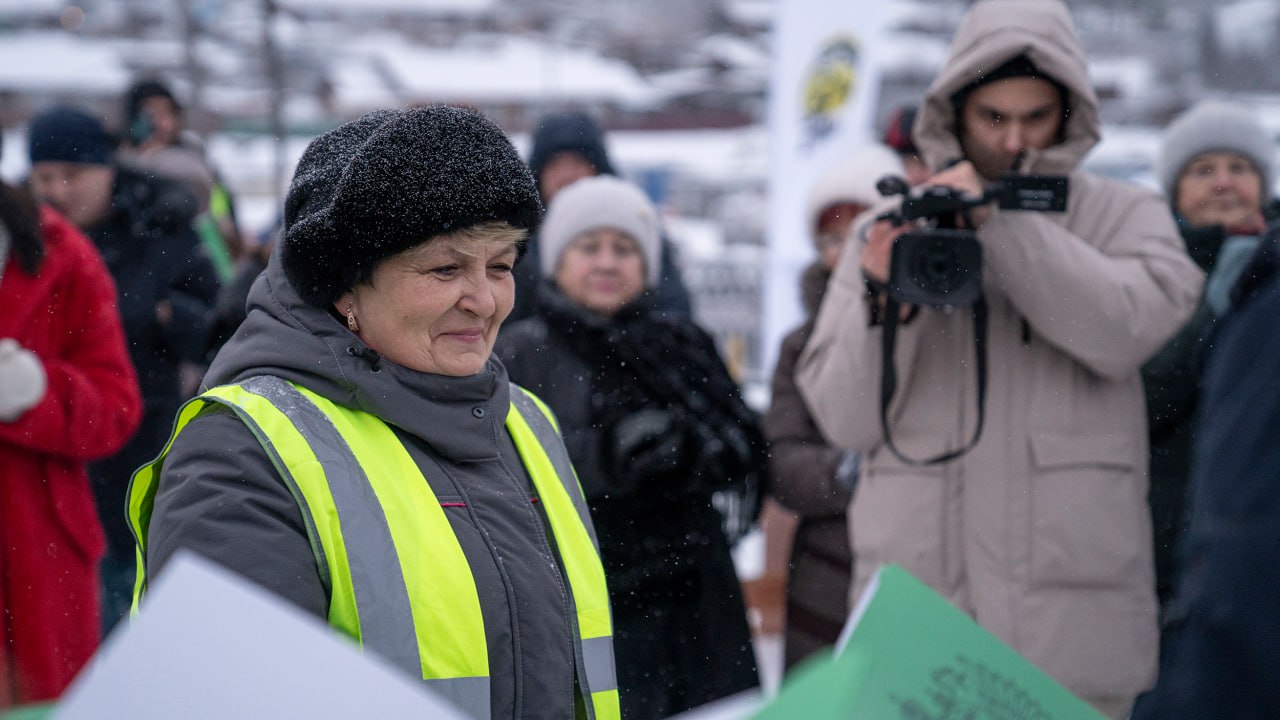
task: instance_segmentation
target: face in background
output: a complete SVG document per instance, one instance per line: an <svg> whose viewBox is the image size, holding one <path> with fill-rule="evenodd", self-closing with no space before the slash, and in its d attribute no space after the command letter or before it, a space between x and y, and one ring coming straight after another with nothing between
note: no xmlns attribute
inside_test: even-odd
<svg viewBox="0 0 1280 720"><path fill-rule="evenodd" d="M853 220L867 208L857 203L836 203L825 208L819 218L815 237L820 261L828 271L834 271L846 242Z"/></svg>
<svg viewBox="0 0 1280 720"><path fill-rule="evenodd" d="M179 110L169 98L159 95L144 98L139 105L139 111L150 128L150 133L142 144L144 147L151 148L167 147L177 143L181 131L182 121Z"/></svg>
<svg viewBox="0 0 1280 720"><path fill-rule="evenodd" d="M504 224L492 224L457 233L433 238L376 265L368 282L360 284L340 297L334 306L343 317L353 313L359 325L357 335L370 347L385 358L404 367L426 373L459 377L480 373L491 353L500 325L510 313L514 302L514 281L511 270L517 258L517 240L523 233Z"/></svg>
<svg viewBox="0 0 1280 720"><path fill-rule="evenodd" d="M563 151L554 154L543 167L538 179L539 191L544 204L549 204L555 195L563 188L582 178L598 175L598 169L581 154L573 151Z"/></svg>
<svg viewBox="0 0 1280 720"><path fill-rule="evenodd" d="M106 218L111 206L115 167L110 165L56 161L41 161L33 165L30 174L31 187L36 196L51 206L82 230L90 229Z"/></svg>
<svg viewBox="0 0 1280 720"><path fill-rule="evenodd" d="M983 177L993 181L1012 169L1020 153L1027 149L1042 150L1057 143L1060 128L1064 120L1064 110L1058 89L1050 82L1041 78L1015 77L995 81L979 86L968 94L962 109L960 140L966 157Z"/></svg>
<svg viewBox="0 0 1280 720"><path fill-rule="evenodd" d="M1198 227L1220 225L1232 228L1252 225L1261 213L1261 202L1263 191L1263 180L1254 165L1245 157L1234 152L1205 152L1193 158L1181 171L1175 189L1175 209L1188 224Z"/></svg>
<svg viewBox="0 0 1280 720"><path fill-rule="evenodd" d="M646 270L645 259L638 243L628 235L613 228L598 228L579 235L563 251L555 276L555 283L567 297L597 315L611 317L641 294L645 288Z"/></svg>

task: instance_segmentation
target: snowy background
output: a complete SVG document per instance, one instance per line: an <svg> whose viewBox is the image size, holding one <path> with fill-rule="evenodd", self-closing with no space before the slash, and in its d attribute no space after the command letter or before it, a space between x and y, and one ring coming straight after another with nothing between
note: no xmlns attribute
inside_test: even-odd
<svg viewBox="0 0 1280 720"><path fill-rule="evenodd" d="M270 226L295 162L313 135L377 107L446 101L478 107L507 130L523 154L538 115L572 107L594 112L609 130L608 146L616 167L643 186L661 208L693 292L698 319L711 330L757 402L764 402L765 354L759 350L760 287L769 279L764 259L770 136L764 123L775 2L768 0L117 0L0 0L0 177L18 181L27 171L25 125L31 114L56 101L88 106L118 128L121 94L136 77L157 76L172 84L187 108L190 125L206 139L209 156L235 194L243 230L252 235ZM1094 81L1103 102L1104 140L1088 160L1092 169L1154 187L1151 166L1164 122L1204 96L1228 97L1255 107L1267 127L1280 134L1280 75L1269 71L1268 51L1280 42L1280 0L1071 0L1069 4L1090 57ZM955 0L883 0L890 24L879 44L885 68L876 117L881 122L899 104L915 101L945 58L951 33L969 3Z"/></svg>

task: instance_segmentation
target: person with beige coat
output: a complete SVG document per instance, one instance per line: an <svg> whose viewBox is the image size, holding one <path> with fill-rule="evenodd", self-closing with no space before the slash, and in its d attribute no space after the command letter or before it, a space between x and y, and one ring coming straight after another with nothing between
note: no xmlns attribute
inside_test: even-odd
<svg viewBox="0 0 1280 720"><path fill-rule="evenodd" d="M1009 171L1069 177L1069 198L1065 213L1010 211L984 205L970 215L983 251L984 297L989 310L985 427L972 451L938 465L902 463L886 445L880 423L881 340L874 281L886 279L891 242L909 228L862 220L854 231L862 249L842 256L799 364L798 383L823 433L837 444L865 454L850 512L856 598L880 564L898 562L1071 690L1111 717L1126 717L1136 696L1154 683L1158 637L1147 492L1146 418L1139 367L1189 318L1204 279L1184 249L1166 204L1154 192L1082 172L1077 165L1100 138L1097 102L1070 15L1060 2L1045 0L986 0L975 5L960 25L944 68L928 90L913 133L934 175L929 182L980 195L983 186ZM894 443L908 456L924 458L961 447L973 434L978 417L973 324L971 314L924 307L906 316L898 332L895 362L899 390L887 412Z"/></svg>

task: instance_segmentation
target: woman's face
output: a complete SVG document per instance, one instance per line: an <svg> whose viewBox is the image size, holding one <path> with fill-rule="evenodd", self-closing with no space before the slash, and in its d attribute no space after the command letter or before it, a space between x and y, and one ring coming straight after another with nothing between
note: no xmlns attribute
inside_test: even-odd
<svg viewBox="0 0 1280 720"><path fill-rule="evenodd" d="M567 297L598 315L610 317L644 291L646 274L645 260L638 243L628 235L613 228L597 228L576 237L563 252L555 276L555 283Z"/></svg>
<svg viewBox="0 0 1280 720"><path fill-rule="evenodd" d="M367 345L388 360L417 371L450 376L468 376L480 372L490 355L500 326L512 309L515 294L512 268L517 258L517 245L510 239L461 239L453 235L434 238L381 262L373 271L370 282L358 285L338 299L334 306L343 317L353 312L359 327L357 334Z"/></svg>
<svg viewBox="0 0 1280 720"><path fill-rule="evenodd" d="M1183 170L1178 179L1176 193L1178 213L1193 227L1220 225L1230 228L1248 225L1261 212L1262 180L1254 166L1243 156L1228 152L1207 152L1193 158Z"/></svg>

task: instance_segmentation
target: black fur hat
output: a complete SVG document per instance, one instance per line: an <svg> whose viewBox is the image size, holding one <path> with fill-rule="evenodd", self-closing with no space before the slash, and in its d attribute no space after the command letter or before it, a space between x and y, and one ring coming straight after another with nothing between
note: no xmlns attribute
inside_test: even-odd
<svg viewBox="0 0 1280 720"><path fill-rule="evenodd" d="M533 178L500 128L474 110L439 105L373 112L313 139L299 162L285 202L282 262L285 274L301 297L314 306L328 308L380 261L428 239L490 221L502 221L532 232L541 220L542 208Z"/></svg>

